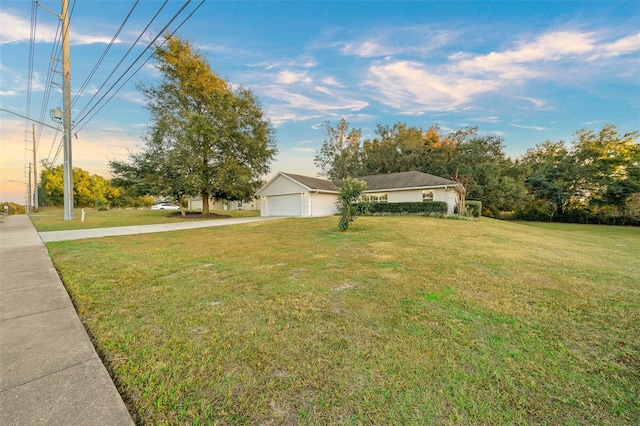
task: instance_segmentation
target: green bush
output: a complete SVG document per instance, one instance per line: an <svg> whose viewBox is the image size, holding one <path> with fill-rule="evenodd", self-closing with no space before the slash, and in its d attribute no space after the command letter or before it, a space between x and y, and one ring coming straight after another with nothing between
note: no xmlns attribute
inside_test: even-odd
<svg viewBox="0 0 640 426"><path fill-rule="evenodd" d="M413 214L436 213L447 214L447 203L440 201L429 201L427 202L410 202L388 203L371 203L369 206L369 213L373 215L396 214Z"/></svg>
<svg viewBox="0 0 640 426"><path fill-rule="evenodd" d="M565 213L562 217L556 218L557 220L569 223L579 223L584 224L595 223L596 219L596 214L585 207L577 206L568 208ZM597 215L602 217L605 215Z"/></svg>
<svg viewBox="0 0 640 426"><path fill-rule="evenodd" d="M0 209L4 215L5 210L4 207L7 206L9 207L7 211L9 215L20 214L25 214L25 207L24 205L20 205L12 202L4 202L0 204Z"/></svg>
<svg viewBox="0 0 640 426"><path fill-rule="evenodd" d="M468 200L466 203L467 212L466 213L468 216L479 217L481 216L482 208L482 203L483 202L479 201Z"/></svg>
<svg viewBox="0 0 640 426"><path fill-rule="evenodd" d="M541 200L535 200L533 201L527 202L518 207L514 213L514 219L517 220L529 221L548 222L552 221L555 211L555 206L547 201Z"/></svg>
<svg viewBox="0 0 640 426"><path fill-rule="evenodd" d="M336 205L339 211L339 222L338 227L340 231L346 231L350 225L361 212L362 208L357 201L360 199L362 193L366 188L366 182L355 179L347 178L342 181L339 192L338 199Z"/></svg>

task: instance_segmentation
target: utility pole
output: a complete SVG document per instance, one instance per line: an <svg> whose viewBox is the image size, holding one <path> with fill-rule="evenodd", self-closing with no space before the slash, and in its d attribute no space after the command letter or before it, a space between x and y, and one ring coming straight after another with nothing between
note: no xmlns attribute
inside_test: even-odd
<svg viewBox="0 0 640 426"><path fill-rule="evenodd" d="M60 16L37 1L37 5L57 16L62 22L62 47L63 83L62 87L63 91L63 106L62 117L56 117L56 119L62 118L63 122L64 174L63 178L64 184L64 220L72 220L74 213L73 209L74 205L73 196L73 181L71 125L70 67L69 28L68 0L62 0L61 6L62 10Z"/></svg>
<svg viewBox="0 0 640 426"><path fill-rule="evenodd" d="M27 196L25 210L26 210L26 214L30 214L31 212L30 205L31 207L31 163L29 163L28 173L27 188Z"/></svg>
<svg viewBox="0 0 640 426"><path fill-rule="evenodd" d="M33 203L33 211L37 210L39 206L38 199L38 193L37 174L37 170L36 163L37 165L36 154L36 143L35 128L35 124L32 123L32 130L33 152L33 172L34 180Z"/></svg>
<svg viewBox="0 0 640 426"><path fill-rule="evenodd" d="M64 134L63 138L64 152L64 220L72 220L74 212L73 187L73 181L71 123L70 72L69 25L68 4L68 0L62 0L62 11L61 15L62 23L62 43L63 65L63 116Z"/></svg>

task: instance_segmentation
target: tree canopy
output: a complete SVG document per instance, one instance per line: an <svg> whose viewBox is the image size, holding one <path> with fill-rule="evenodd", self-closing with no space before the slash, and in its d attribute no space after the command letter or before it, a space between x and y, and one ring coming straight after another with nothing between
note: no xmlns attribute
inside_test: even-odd
<svg viewBox="0 0 640 426"><path fill-rule="evenodd" d="M438 126L433 126L426 130L401 123L397 123L392 126L378 124L375 132L376 136L371 139L362 140L360 129L349 129L349 123L342 118L335 129L328 122L324 126L328 136L314 158L314 162L323 172L330 179L409 171L421 171L457 181L465 185L468 198L480 200L487 209L497 214L501 210L513 209L516 203L527 196L524 184L517 171L512 169L513 163L504 155L502 140L495 136L479 136L477 128L465 128L444 135Z"/></svg>
<svg viewBox="0 0 640 426"><path fill-rule="evenodd" d="M521 158L511 159L505 155L502 138L490 135L480 135L475 127L443 133L437 125L426 129L398 123L391 126L378 124L373 138L363 140L361 129L350 129L347 120L341 119L335 128L325 122L327 137L314 157L314 162L328 178L333 179L417 170L454 180L465 185L468 199L482 201L483 214L496 216L505 211L513 211L523 219L618 223L638 222L634 217L640 186L640 147L638 143L639 132L620 134L615 125L605 125L600 131L578 130L570 147L563 141L547 141L528 150Z"/></svg>
<svg viewBox="0 0 640 426"><path fill-rule="evenodd" d="M139 84L138 88L145 97L151 116L151 123L143 141L141 152L131 154L127 163L110 161L111 174L135 187L147 187L154 195L171 196L181 203L187 197L201 196L203 200L203 214L209 214L209 199L246 201L251 198L262 183L262 176L267 173L276 152L274 131L258 100L251 90L240 86L236 88L213 72L203 56L187 41L171 36L156 52L158 69L162 77L158 84Z"/></svg>
<svg viewBox="0 0 640 426"><path fill-rule="evenodd" d="M111 185L108 179L96 174L91 175L90 173L80 168L73 168L74 196L74 207L100 207L106 205L113 205L112 202L119 197L119 189ZM42 165L39 183L39 189L41 205L56 206L62 206L64 202L64 198L63 165L53 166L45 162Z"/></svg>

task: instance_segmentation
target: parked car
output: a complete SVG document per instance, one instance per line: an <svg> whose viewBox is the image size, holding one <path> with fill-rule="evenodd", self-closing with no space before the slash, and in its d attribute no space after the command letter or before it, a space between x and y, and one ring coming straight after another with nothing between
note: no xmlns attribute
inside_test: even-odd
<svg viewBox="0 0 640 426"><path fill-rule="evenodd" d="M181 208L180 207L171 203L166 202L162 203L156 204L151 207L151 210L178 210Z"/></svg>

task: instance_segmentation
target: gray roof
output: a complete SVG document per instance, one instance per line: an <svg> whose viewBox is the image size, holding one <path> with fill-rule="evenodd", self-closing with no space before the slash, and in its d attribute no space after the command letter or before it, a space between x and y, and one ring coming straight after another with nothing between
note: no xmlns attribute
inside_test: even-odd
<svg viewBox="0 0 640 426"><path fill-rule="evenodd" d="M281 174L286 176L309 188L309 189L314 190L333 191L337 192L338 188L334 182L328 180L300 175L290 173L286 173L282 172Z"/></svg>
<svg viewBox="0 0 640 426"><path fill-rule="evenodd" d="M459 183L452 180L417 171L404 172L366 176L356 178L367 183L367 187L365 192L372 191L387 190L407 188L435 187L450 186L463 186Z"/></svg>
<svg viewBox="0 0 640 426"><path fill-rule="evenodd" d="M464 191L463 186L458 182L418 171L383 174L366 176L356 178L367 183L365 192L414 188L433 187L441 187L445 186L458 187ZM312 190L331 191L337 192L341 184L341 180L330 181L323 179L288 173L281 173L296 181Z"/></svg>

